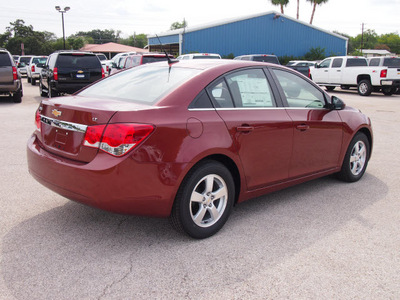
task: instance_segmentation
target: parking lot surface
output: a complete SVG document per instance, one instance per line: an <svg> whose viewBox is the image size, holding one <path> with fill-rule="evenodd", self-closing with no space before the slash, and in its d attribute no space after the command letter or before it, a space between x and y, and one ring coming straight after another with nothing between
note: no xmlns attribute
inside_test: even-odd
<svg viewBox="0 0 400 300"><path fill-rule="evenodd" d="M366 174L359 182L351 184L340 182L332 176L319 179L245 202L235 207L228 222L218 234L205 240L194 240L174 231L167 220L115 214L101 211L72 202L50 191L35 181L27 172L26 143L34 128L34 114L41 99L38 86L32 86L24 80L24 96L21 104L14 104L11 99L0 98L1 142L0 171L0 299L252 299L400 299L400 184L400 95L386 96L374 94L368 97L359 97L355 90L331 92L351 106L359 108L371 118L374 130L374 149Z"/></svg>

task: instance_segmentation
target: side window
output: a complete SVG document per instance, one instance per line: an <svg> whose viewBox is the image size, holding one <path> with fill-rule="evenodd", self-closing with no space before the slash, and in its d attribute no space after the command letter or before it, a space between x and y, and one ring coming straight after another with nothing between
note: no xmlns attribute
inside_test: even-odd
<svg viewBox="0 0 400 300"><path fill-rule="evenodd" d="M331 60L332 59L327 59L323 61L322 61L320 65L318 66L321 68L329 68Z"/></svg>
<svg viewBox="0 0 400 300"><path fill-rule="evenodd" d="M224 79L221 79L212 85L207 89L211 98L215 108L233 108L233 102L229 91L226 83Z"/></svg>
<svg viewBox="0 0 400 300"><path fill-rule="evenodd" d="M47 65L51 68L53 68L55 64L55 61L57 57L57 55L50 55L46 64Z"/></svg>
<svg viewBox="0 0 400 300"><path fill-rule="evenodd" d="M342 58L338 58L334 59L332 64L332 68L340 68L342 66L343 60Z"/></svg>
<svg viewBox="0 0 400 300"><path fill-rule="evenodd" d="M375 59L371 59L369 63L369 66L379 66L380 60L379 58L373 58Z"/></svg>
<svg viewBox="0 0 400 300"><path fill-rule="evenodd" d="M213 108L210 99L205 91L203 90L192 102L189 106L189 109L198 109Z"/></svg>
<svg viewBox="0 0 400 300"><path fill-rule="evenodd" d="M308 108L323 108L325 105L325 98L324 94L310 83L302 78L292 73L283 70L271 69L278 79L278 83L282 88L285 94L289 107Z"/></svg>
<svg viewBox="0 0 400 300"><path fill-rule="evenodd" d="M271 107L275 107L275 104L270 87L266 77L262 69L250 69L241 71L225 76L236 107L249 108Z"/></svg>

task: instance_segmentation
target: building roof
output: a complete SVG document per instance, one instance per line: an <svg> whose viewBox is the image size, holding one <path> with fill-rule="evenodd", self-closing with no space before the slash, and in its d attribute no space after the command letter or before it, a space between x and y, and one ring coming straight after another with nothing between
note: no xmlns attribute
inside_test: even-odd
<svg viewBox="0 0 400 300"><path fill-rule="evenodd" d="M322 29L313 25L280 13L276 11L269 11L266 12L234 18L219 21L197 26L182 28L161 33L158 34L158 36L164 36L177 35L201 30L209 28L228 24L250 19L264 16L274 14L276 18L283 17L299 23L306 26L313 28L331 35L335 36L344 40L348 40L348 38L338 34ZM155 38L157 35L149 35L148 38Z"/></svg>
<svg viewBox="0 0 400 300"><path fill-rule="evenodd" d="M125 45L111 42L103 44L87 44L83 47L78 50L87 51L102 53L112 53L131 52L140 52L140 53L144 52L148 52L149 51L141 48L139 48Z"/></svg>
<svg viewBox="0 0 400 300"><path fill-rule="evenodd" d="M363 49L362 52L366 54L370 54L387 55L392 55L390 54L392 53L387 50L381 49L383 50L375 49Z"/></svg>

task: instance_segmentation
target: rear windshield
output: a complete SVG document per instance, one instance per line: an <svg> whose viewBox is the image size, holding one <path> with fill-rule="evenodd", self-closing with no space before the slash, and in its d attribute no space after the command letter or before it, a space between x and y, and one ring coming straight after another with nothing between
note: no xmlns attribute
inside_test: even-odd
<svg viewBox="0 0 400 300"><path fill-rule="evenodd" d="M193 59L220 59L220 57L216 56L209 56L203 55L205 56L193 56Z"/></svg>
<svg viewBox="0 0 400 300"><path fill-rule="evenodd" d="M262 62L266 62L271 63L280 64L278 59L276 57L272 56L254 56L253 59L253 61Z"/></svg>
<svg viewBox="0 0 400 300"><path fill-rule="evenodd" d="M166 56L156 57L147 56L143 56L142 60L142 64L151 63L161 61L166 61L168 60Z"/></svg>
<svg viewBox="0 0 400 300"><path fill-rule="evenodd" d="M31 58L31 56L27 57L20 57L20 58L19 62L21 63L22 62L28 64L30 62Z"/></svg>
<svg viewBox="0 0 400 300"><path fill-rule="evenodd" d="M366 59L358 58L348 58L346 63L346 67L364 66L367 66L368 64Z"/></svg>
<svg viewBox="0 0 400 300"><path fill-rule="evenodd" d="M45 57L42 57L38 58L33 58L32 61L33 64L45 64L47 60L47 58Z"/></svg>
<svg viewBox="0 0 400 300"><path fill-rule="evenodd" d="M107 58L103 53L102 55L98 55L96 56L100 59L98 60L104 61L102 60L107 60Z"/></svg>
<svg viewBox="0 0 400 300"><path fill-rule="evenodd" d="M391 68L399 68L400 66L400 58L385 58L383 62L383 66L385 66Z"/></svg>
<svg viewBox="0 0 400 300"><path fill-rule="evenodd" d="M173 65L169 68L167 63L160 65L159 63L155 66L151 64L139 66L113 75L91 86L79 93L80 96L120 100L128 102L133 102L149 104L154 104L163 96L186 81L198 74L202 70L174 67Z"/></svg>
<svg viewBox="0 0 400 300"><path fill-rule="evenodd" d="M8 54L9 53L1 52L0 53L0 66L12 66L11 60Z"/></svg>
<svg viewBox="0 0 400 300"><path fill-rule="evenodd" d="M100 68L101 66L99 59L94 55L70 54L61 54L63 55L59 55L57 62L57 67L62 68Z"/></svg>

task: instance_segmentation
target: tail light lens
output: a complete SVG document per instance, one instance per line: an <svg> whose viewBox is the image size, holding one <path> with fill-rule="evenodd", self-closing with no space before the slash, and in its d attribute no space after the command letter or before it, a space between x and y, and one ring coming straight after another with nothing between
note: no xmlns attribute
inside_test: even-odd
<svg viewBox="0 0 400 300"><path fill-rule="evenodd" d="M32 65L31 70L33 72L35 72L35 65Z"/></svg>
<svg viewBox="0 0 400 300"><path fill-rule="evenodd" d="M17 68L16 67L12 67L13 75L13 80L17 80L18 78Z"/></svg>
<svg viewBox="0 0 400 300"><path fill-rule="evenodd" d="M35 124L38 131L42 130L41 129L41 119L39 110L36 111L35 120Z"/></svg>
<svg viewBox="0 0 400 300"><path fill-rule="evenodd" d="M58 70L55 66L53 73L53 76L54 80L58 80Z"/></svg>
<svg viewBox="0 0 400 300"><path fill-rule="evenodd" d="M103 79L105 77L105 73L103 68L101 68L102 76Z"/></svg>
<svg viewBox="0 0 400 300"><path fill-rule="evenodd" d="M383 69L382 71L381 69L380 77L382 78L386 78L387 76L387 69Z"/></svg>
<svg viewBox="0 0 400 300"><path fill-rule="evenodd" d="M137 146L154 131L154 126L146 124L134 124L123 123L119 124L99 125L88 127L85 135L84 146L98 148L111 155L119 157L124 155Z"/></svg>
<svg viewBox="0 0 400 300"><path fill-rule="evenodd" d="M107 64L106 68L106 72L109 73L109 66Z"/></svg>

